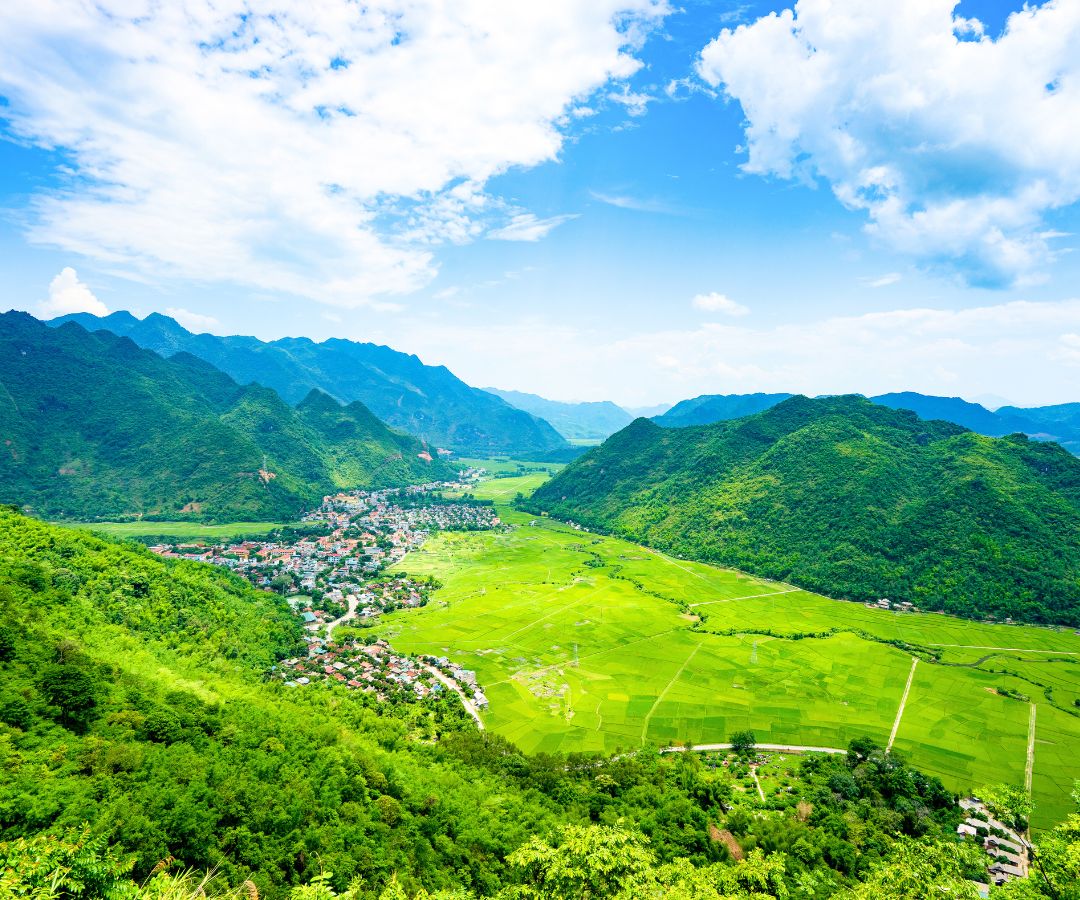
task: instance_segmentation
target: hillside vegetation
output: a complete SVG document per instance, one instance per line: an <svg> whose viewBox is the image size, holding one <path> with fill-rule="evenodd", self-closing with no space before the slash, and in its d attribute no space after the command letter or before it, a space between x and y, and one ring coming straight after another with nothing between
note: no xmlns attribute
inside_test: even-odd
<svg viewBox="0 0 1080 900"><path fill-rule="evenodd" d="M299 648L299 629L282 602L211 566L156 558L146 551L0 511L0 889L7 896L80 898L128 897L175 859L174 872L215 868L228 886L250 878L259 896L274 900L302 882L315 882L296 898L326 898L347 888L354 899L412 897L422 888L507 898L691 897L708 900L827 897L880 876L881 867L940 858L939 839L950 834L959 814L948 791L866 740L854 742L849 756L789 761L770 800L759 805L743 762L726 769L690 754L637 753L614 758L523 755L505 740L476 732L452 696L420 702L407 689L379 704L373 696L335 685L294 689L261 680L268 667ZM945 856L954 881L986 860L974 848L967 858ZM148 887L139 896L166 896ZM135 884L116 882L128 872Z"/></svg>
<svg viewBox="0 0 1080 900"><path fill-rule="evenodd" d="M818 399L795 397L755 416L697 427L670 430L640 419L561 472L529 499L527 508L569 518L689 557L732 566L835 596L856 600L905 599L925 608L974 617L990 615L1027 621L1080 624L1080 461L1056 444L1038 443L1019 436L993 440L941 421L922 421L912 413L884 408L857 397Z"/></svg>
<svg viewBox="0 0 1080 900"><path fill-rule="evenodd" d="M184 351L210 363L242 384L257 383L273 389L290 404L297 404L315 388L342 402L360 401L383 421L435 445L474 455L533 453L567 447L566 441L546 422L516 408L493 395L465 384L445 367L424 365L417 357L384 346L335 338L319 343L303 338L286 338L266 343L253 337L192 334L171 318L155 313L141 320L124 311L101 317L83 312L53 320L51 326L73 321L92 331L106 330L129 338L139 345L168 357Z"/></svg>
<svg viewBox="0 0 1080 900"><path fill-rule="evenodd" d="M26 314L12 312L0 317L0 440L0 500L21 505L45 517L109 518L138 516L231 520L290 519L334 488L399 485L451 477L453 467L428 453L419 440L391 431L358 402L345 407L314 391L294 410L269 388L253 385L243 387L207 363L185 353L167 359L107 332L89 333L76 324L51 329Z"/></svg>
<svg viewBox="0 0 1080 900"><path fill-rule="evenodd" d="M992 411L978 404L955 397L941 397L906 391L869 397L872 402L894 409L910 410L923 419L946 421L987 436L998 437L1021 433L1043 440L1053 440L1075 454L1080 454L1080 404L1075 403L1033 408L1004 407ZM703 395L680 402L663 415L653 417L656 423L666 427L685 427L738 418L766 410L794 395L785 393L771 394L757 393L742 395Z"/></svg>

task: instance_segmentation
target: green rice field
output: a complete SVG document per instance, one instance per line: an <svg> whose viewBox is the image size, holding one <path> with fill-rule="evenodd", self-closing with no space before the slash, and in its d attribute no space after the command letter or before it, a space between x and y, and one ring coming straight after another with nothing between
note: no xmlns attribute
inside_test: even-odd
<svg viewBox="0 0 1080 900"><path fill-rule="evenodd" d="M446 655L475 671L491 703L483 715L486 725L529 751L619 751L643 746L722 742L733 731L751 727L761 742L841 748L861 734L887 744L910 676L912 681L893 747L958 792L1001 781L1024 785L1032 706L1036 712L1032 780L1036 827L1046 827L1070 811L1069 791L1080 770L1080 708L1080 636L1065 630L982 624L933 614L892 612L827 598L734 571L671 558L621 540L573 530L568 525L514 511L502 503L535 488L546 475L533 473L484 481L474 493L496 500L509 532L441 533L399 564L406 572L435 575L444 585L426 608L393 613L384 620L383 631L401 651Z"/></svg>
<svg viewBox="0 0 1080 900"><path fill-rule="evenodd" d="M115 538L134 538L150 536L166 536L182 541L213 540L226 540L242 535L265 534L282 527L287 523L263 522L241 522L211 525L191 522L145 521L115 522L61 523L66 526L98 532Z"/></svg>

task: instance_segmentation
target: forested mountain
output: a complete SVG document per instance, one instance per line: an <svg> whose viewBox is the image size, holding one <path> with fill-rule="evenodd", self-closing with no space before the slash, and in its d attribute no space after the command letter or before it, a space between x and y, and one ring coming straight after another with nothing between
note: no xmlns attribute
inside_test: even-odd
<svg viewBox="0 0 1080 900"><path fill-rule="evenodd" d="M1056 444L1028 440L1021 435L995 440L942 421L923 421L910 411L892 410L855 396L815 399L794 397L754 417L670 430L641 418L574 463L533 494L528 506L690 557L732 566L835 596L857 600L909 600L921 607L969 616L993 615L1030 621L1080 624L1080 461Z"/></svg>
<svg viewBox="0 0 1080 900"><path fill-rule="evenodd" d="M653 418L656 423L665 427L683 427L703 424L737 418L763 411L792 396L786 393L756 393L744 395L703 395L679 402L665 413Z"/></svg>
<svg viewBox="0 0 1080 900"><path fill-rule="evenodd" d="M526 453L567 447L565 440L546 422L513 407L498 397L465 384L446 368L424 365L417 357L378 345L333 338L318 344L306 338L286 338L267 343L252 337L193 334L168 317L154 313L141 320L124 311L101 317L83 312L51 320L51 326L74 320L90 331L106 330L133 340L136 344L166 356L185 351L208 362L242 384L257 383L273 389L290 404L300 403L314 387L345 403L360 401L383 421L437 446L468 454Z"/></svg>
<svg viewBox="0 0 1080 900"><path fill-rule="evenodd" d="M299 689L263 680L268 668L299 650L301 631L283 601L215 567L173 559L0 511L0 894L42 900L146 900L214 896L230 885L248 899L333 900L334 890L362 900L470 900L474 895L512 900L676 900L756 900L843 897L849 900L976 895L963 879L984 874L988 858L975 845L956 846L953 833L960 814L949 791L865 739L853 741L848 755L793 760L782 784L759 805L744 758L728 769L689 753L662 755L648 749L606 759L590 756L525 756L503 738L476 731L450 691L421 701L406 688L384 699L331 682ZM1068 857L1048 841L1043 868L1067 878ZM218 879L203 893L198 883L211 868ZM890 894L886 887L900 875L904 891ZM1040 893L1034 881L1024 897L1065 896Z"/></svg>
<svg viewBox="0 0 1080 900"><path fill-rule="evenodd" d="M982 406L956 397L940 397L911 392L897 392L869 397L872 402L894 409L909 409L923 419L948 421L987 436L999 437L1019 432L1043 440L1052 440L1080 455L1080 403L1032 408L1003 407L993 412ZM656 423L666 427L684 427L737 418L768 409L793 395L785 393L773 394L759 394L741 395L704 395L680 402L665 414L653 418Z"/></svg>
<svg viewBox="0 0 1080 900"><path fill-rule="evenodd" d="M1033 423L1073 452L1080 455L1080 403L1068 403L1043 407L1023 408L1011 406L1002 407L996 410L998 416L1017 417Z"/></svg>
<svg viewBox="0 0 1080 900"><path fill-rule="evenodd" d="M610 401L568 403L549 400L534 394L490 388L484 388L488 392L494 394L515 407L547 421L566 439L602 440L629 424L633 418L629 413Z"/></svg>
<svg viewBox="0 0 1080 900"><path fill-rule="evenodd" d="M290 518L335 488L397 485L450 477L454 471L447 462L430 456L420 441L391 431L358 402L346 407L314 392L295 411L271 389L255 385L241 386L209 364L184 352L167 359L108 332L89 333L75 323L51 329L24 313L0 315L0 421L0 498L48 517L110 518L137 515L241 520Z"/></svg>

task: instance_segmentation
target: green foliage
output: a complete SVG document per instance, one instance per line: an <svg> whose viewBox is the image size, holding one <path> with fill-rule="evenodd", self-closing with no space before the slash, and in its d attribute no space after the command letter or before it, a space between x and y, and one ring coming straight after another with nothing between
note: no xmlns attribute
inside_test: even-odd
<svg viewBox="0 0 1080 900"><path fill-rule="evenodd" d="M272 390L252 384L243 387L207 363L183 353L166 359L107 332L89 333L74 324L52 329L21 312L0 315L0 369L5 389L0 415L6 446L0 457L0 499L21 505L49 518L178 518L227 520L292 519L334 488L399 485L448 478L455 470L442 460L421 458L422 442L390 430L358 402L344 408L324 395L313 394L295 411Z"/></svg>
<svg viewBox="0 0 1080 900"><path fill-rule="evenodd" d="M380 419L410 434L422 436L435 445L480 455L565 449L567 443L547 422L515 408L495 396L465 384L444 367L424 365L417 357L383 346L337 339L316 343L305 338L287 338L268 343L242 336L193 335L170 318L153 313L141 321L123 311L101 318L83 312L53 320L53 325L75 321L92 332L104 329L130 338L138 345L169 356L179 350L210 363L240 384L258 383L274 390L289 404L298 404L314 389L349 403L360 401Z"/></svg>
<svg viewBox="0 0 1080 900"><path fill-rule="evenodd" d="M882 597L970 617L992 616L1036 622L1080 623L1080 460L1056 445L1029 441L1021 436L989 439L944 422L928 421L854 397L816 399L794 397L756 416L691 428L665 429L645 420L636 421L539 488L525 506L672 551L678 555L731 566L842 598L872 602Z"/></svg>
<svg viewBox="0 0 1080 900"><path fill-rule="evenodd" d="M756 744L756 739L753 731L749 730L736 731L728 737L732 749L738 756L745 757L751 756L754 752Z"/></svg>

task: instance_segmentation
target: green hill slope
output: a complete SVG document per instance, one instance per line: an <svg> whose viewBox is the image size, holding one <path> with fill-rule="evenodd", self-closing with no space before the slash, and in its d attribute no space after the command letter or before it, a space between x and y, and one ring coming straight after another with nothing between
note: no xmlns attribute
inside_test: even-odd
<svg viewBox="0 0 1080 900"><path fill-rule="evenodd" d="M968 616L996 615L1038 622L1080 623L1080 461L1057 445L1016 437L989 439L945 422L928 421L851 396L813 400L796 396L756 416L698 427L669 430L640 419L561 472L532 496L528 507L569 518L690 557L728 565L852 600L894 599Z"/></svg>
<svg viewBox="0 0 1080 900"><path fill-rule="evenodd" d="M464 383L443 366L427 366L415 356L380 345L335 339L317 343L306 338L288 338L266 343L253 337L192 334L170 318L154 313L141 320L124 311L101 317L82 312L51 321L51 326L73 321L92 331L106 330L129 338L139 345L166 356L185 351L208 362L244 385L253 382L275 389L290 405L300 402L315 388L345 403L360 401L383 421L431 443L469 455L519 454L566 448L566 441L546 422L508 404L498 397Z"/></svg>
<svg viewBox="0 0 1080 900"><path fill-rule="evenodd" d="M74 324L52 329L22 313L0 315L0 410L0 498L48 517L106 518L139 515L225 519L290 518L334 488L410 483L448 477L453 470L445 462L420 458L426 448L418 441L392 432L358 404L314 417L309 410L293 410L273 390L255 385L242 387L204 361L183 353L167 359L107 332L91 333ZM328 427L325 417L335 415L337 427Z"/></svg>
<svg viewBox="0 0 1080 900"><path fill-rule="evenodd" d="M135 884L142 884L171 859L173 872L217 870L216 891L252 880L243 895L273 900L290 896L290 887L324 878L293 898L331 898L327 884L357 900L416 898L420 889L456 888L441 898L695 897L712 900L791 897L810 880L838 890L871 877L882 856L951 836L960 812L943 786L863 740L847 756L788 761L775 772L768 815L733 772L689 754L630 753L613 758L524 755L505 740L477 732L450 692L421 703L405 688L383 701L333 682L294 689L262 677L268 667L298 651L300 630L281 600L209 565L157 558L143 549L48 525L0 508L0 893L60 900L135 897L133 886L112 885L92 848L76 854L74 872L49 858L57 842L44 837L83 830L130 861ZM638 859L655 883L646 893L616 890L625 865L612 862L611 847L647 842ZM571 869L550 862L551 881L511 852L565 834ZM150 886L139 897L204 896L197 890L160 893ZM599 822L610 826L584 835L560 829ZM728 847L748 861L734 865Z"/></svg>

